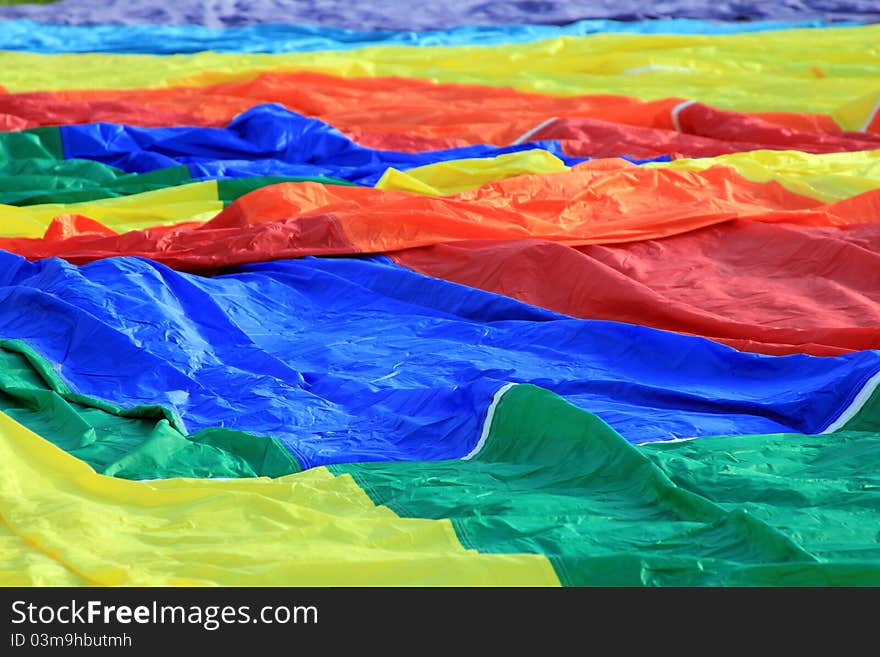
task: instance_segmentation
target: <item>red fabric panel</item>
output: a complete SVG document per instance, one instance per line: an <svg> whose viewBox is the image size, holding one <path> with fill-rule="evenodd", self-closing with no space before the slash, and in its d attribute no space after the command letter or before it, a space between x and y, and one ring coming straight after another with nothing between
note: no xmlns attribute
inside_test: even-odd
<svg viewBox="0 0 880 657"><path fill-rule="evenodd" d="M808 353L815 355L834 355L854 350L880 348L880 222L832 229L742 221L735 221L668 238L621 245L570 247L545 241L457 242L401 251L393 255L399 263L428 275L491 291L576 317L621 321L711 338L741 350L770 354Z"/></svg>

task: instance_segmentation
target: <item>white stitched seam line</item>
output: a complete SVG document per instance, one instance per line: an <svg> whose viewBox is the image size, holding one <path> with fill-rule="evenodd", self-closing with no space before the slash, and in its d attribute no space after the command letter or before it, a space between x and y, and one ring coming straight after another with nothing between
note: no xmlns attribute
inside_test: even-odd
<svg viewBox="0 0 880 657"><path fill-rule="evenodd" d="M872 123L875 117L880 109L880 96L874 106L873 110L872 110L863 126L861 128L861 132L866 132Z"/></svg>
<svg viewBox="0 0 880 657"><path fill-rule="evenodd" d="M679 115L682 110L691 105L697 102L693 100L688 100L678 104L671 111L671 120L676 131L681 133L682 131L679 121Z"/></svg>
<svg viewBox="0 0 880 657"><path fill-rule="evenodd" d="M880 372L877 372L867 381L848 407L825 429L820 433L825 434L833 432L841 428L855 416L862 408L880 384Z"/></svg>
<svg viewBox="0 0 880 657"><path fill-rule="evenodd" d="M530 138L541 130L558 120L558 117L550 117L522 135L512 142L512 146L523 143L529 140Z"/></svg>
<svg viewBox="0 0 880 657"><path fill-rule="evenodd" d="M504 394L516 384L508 383L497 390L489 407L483 425L480 437L476 445L466 456L462 457L462 460L469 460L478 454L484 446L491 428L497 406Z"/></svg>

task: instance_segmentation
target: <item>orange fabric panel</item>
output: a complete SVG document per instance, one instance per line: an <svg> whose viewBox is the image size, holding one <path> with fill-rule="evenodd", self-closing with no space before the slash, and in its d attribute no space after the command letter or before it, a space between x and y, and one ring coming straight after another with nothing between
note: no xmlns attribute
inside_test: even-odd
<svg viewBox="0 0 880 657"><path fill-rule="evenodd" d="M503 240L536 238L571 245L629 242L669 236L736 219L821 226L869 223L880 218L880 189L830 204L791 192L775 182L761 183L747 181L729 167L716 166L701 172L639 167L619 159L589 161L563 173L510 178L456 195L435 197L365 188L321 185L316 183L288 183L262 188L242 197L204 225L149 229L116 236L97 236L91 227L88 234L67 236L62 240L11 238L0 240L0 247L33 259L58 255L78 263L116 255L146 256L182 270L201 270L276 258L365 252L379 253L458 240L486 239Z"/></svg>

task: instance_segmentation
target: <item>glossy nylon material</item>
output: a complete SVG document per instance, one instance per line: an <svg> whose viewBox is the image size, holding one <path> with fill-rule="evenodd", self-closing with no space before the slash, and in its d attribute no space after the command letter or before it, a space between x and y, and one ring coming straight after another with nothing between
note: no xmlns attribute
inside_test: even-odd
<svg viewBox="0 0 880 657"><path fill-rule="evenodd" d="M178 478L136 483L97 474L89 466L50 444L0 411L0 507L4 508L0 531L0 585L9 586L208 586L499 585L559 585L559 581L546 557L528 554L482 555L462 547L449 520L402 519L387 508L376 506L350 476L332 476L324 467L276 479L207 480Z"/></svg>
<svg viewBox="0 0 880 657"><path fill-rule="evenodd" d="M531 175L557 173L569 170L563 161L546 151L538 149L502 155L491 158L472 158L433 164L414 168L404 172L389 168L375 184L375 188L390 191L403 191L429 195L454 194L478 188L486 184L522 175Z"/></svg>
<svg viewBox="0 0 880 657"><path fill-rule="evenodd" d="M195 179L262 176L331 176L371 186L390 166L405 169L435 162L483 156L489 157L512 152L541 148L549 151L570 166L585 160L564 155L556 142L529 142L504 147L474 146L420 153L381 151L360 146L327 123L291 112L275 104L256 106L235 118L225 129L192 127L144 128L103 123L58 127L65 158L96 160L131 173L141 173L185 164Z"/></svg>
<svg viewBox="0 0 880 657"><path fill-rule="evenodd" d="M17 6L0 8L0 18L29 18L40 22L89 25L94 23L175 25L190 24L220 27L276 23L282 15L288 22L354 29L422 30L441 29L460 25L549 24L563 25L582 19L609 19L627 21L662 18L689 18L728 21L821 19L831 21L851 19L865 21L880 20L880 13L872 0L788 0L782 4L758 1L714 2L707 0L667 0L660 4L647 5L636 0L579 0L573 1L543 0L538 8L533 4L504 2L499 0L447 0L419 4L418 11L398 0L380 5L361 0L239 0L233 7L221 0L182 0L173 4L158 5L147 0L105 0L98 7L86 0L61 0L48 6Z"/></svg>
<svg viewBox="0 0 880 657"><path fill-rule="evenodd" d="M293 473L301 469L295 458L274 438L243 433L218 427L203 430L191 436L186 435L173 413L161 407L145 405L124 409L104 401L74 393L54 371L51 363L42 359L24 343L13 341L0 341L0 410L74 456L84 461L100 473L128 479L150 479L176 477L275 477Z"/></svg>
<svg viewBox="0 0 880 657"><path fill-rule="evenodd" d="M546 584L593 585L873 585L879 580L872 532L876 522L876 473L869 464L880 448L878 434L859 421L832 435L812 436L796 434L726 437L633 447L596 417L537 387L517 384L500 396L484 445L473 459L333 465L334 479L322 468L274 480L215 481L170 479L139 484L98 476L0 412L0 490L8 520L0 529L3 584L236 584L272 571L276 584L397 583ZM264 534L300 555L295 566L277 550L258 544ZM409 568L381 568L377 562L405 558ZM318 527L332 513L334 534L322 533ZM239 521L223 526L226 514L247 511ZM124 552L128 568L108 568ZM161 544L144 541L144 535L165 537ZM408 545L406 558L394 548L399 542ZM861 414L876 416L877 400ZM97 528L88 525L99 513L104 517ZM187 517L186 532L178 534L182 516ZM315 542L326 552L312 552Z"/></svg>
<svg viewBox="0 0 880 657"><path fill-rule="evenodd" d="M21 207L0 205L0 235L7 237L38 237L44 235L55 217L69 215L86 215L98 222L110 232L124 232L148 228L152 226L191 221L202 222L209 220L225 206L219 198L216 180L162 188L140 194L67 204L56 203Z"/></svg>
<svg viewBox="0 0 880 657"><path fill-rule="evenodd" d="M55 215L72 214L88 216L115 232L210 219L212 211L257 188L296 178L245 178L186 184L191 178L183 167L155 171L147 174L128 174L102 164L82 160L56 161L8 155L17 138L35 138L34 133L10 133L0 136L0 148L6 148L7 157L0 159L0 202L30 207L23 209L0 206L0 237L41 237ZM880 187L880 151L819 156L793 152L756 151L733 157L679 160L650 166L699 171L718 164L730 166L750 180L761 181L775 180L792 191L828 202L838 200ZM567 170L559 159L544 150L531 150L489 158L458 160L410 169L406 173L389 168L375 186L380 189L416 192L424 194L451 194L519 175L546 173ZM340 179L318 178L312 180L332 184L351 184ZM177 190L165 186L184 184ZM44 172L40 175L21 173L36 171ZM117 198L127 193L130 198Z"/></svg>
<svg viewBox="0 0 880 657"><path fill-rule="evenodd" d="M55 222L55 226L50 233L57 239L77 233L73 227L86 216L92 220L92 225L88 228L101 234L123 233L157 226L176 225L191 222L197 224L210 220L224 207L241 196L263 186L299 180L295 177L259 177L190 183L120 196L115 195L121 191L132 192L139 188L151 189L154 174L162 171L139 175L125 176L126 189L115 186L68 189L44 195L47 199L87 198L94 196L99 198L72 203L50 203L20 207L0 205L0 237L43 237ZM311 180L332 184L351 184L341 180L321 178ZM105 199L101 197L106 191L110 192Z"/></svg>
<svg viewBox="0 0 880 657"><path fill-rule="evenodd" d="M324 50L344 50L372 45L444 46L521 43L535 40L600 33L694 34L725 34L799 28L822 28L833 24L822 20L737 22L733 23L680 19L621 22L602 20L579 21L561 26L515 25L462 26L455 28L420 32L383 30L354 30L299 24L268 24L242 27L212 28L195 25L167 26L137 25L99 25L75 26L20 19L0 22L0 50L22 50L45 53L97 52L120 53L167 54L193 53L202 51L279 53ZM843 24L858 25L855 21Z"/></svg>
<svg viewBox="0 0 880 657"><path fill-rule="evenodd" d="M143 175L132 174L95 162L84 160L38 159L25 158L12 160L0 160L0 201L5 205L23 206L28 205L83 202L151 191L160 191L173 186L191 183L192 179L187 168L182 166L158 170Z"/></svg>
<svg viewBox="0 0 880 657"><path fill-rule="evenodd" d="M301 471L300 464L273 438L219 428L204 429L190 436L185 435L178 417L169 409L158 406L142 406L124 409L100 399L74 393L54 371L52 364L41 357L24 342L6 341L0 344L0 361L4 367L0 382L0 410L50 442L87 463L98 472L122 478L138 480L178 477L229 478L264 476L277 477ZM874 431L880 427L880 390L874 390L863 404L854 409L836 430ZM508 384L495 393L490 409L486 411L480 442L464 460L472 458L474 453L484 456L487 451L485 437L491 444L499 418L498 400L504 395L518 396L520 391L511 392ZM506 401L501 413L510 405Z"/></svg>
<svg viewBox="0 0 880 657"><path fill-rule="evenodd" d="M736 221L671 237L619 245L572 247L539 240L500 241L462 241L396 252L393 257L398 262L421 273L500 294L574 317L620 321L707 337L744 351L772 354L806 353L824 356L880 347L880 222L841 228L800 227L791 225Z"/></svg>
<svg viewBox="0 0 880 657"><path fill-rule="evenodd" d="M755 183L745 180L729 167L716 167L699 172L646 169L621 160L593 160L562 173L513 177L452 196L434 197L360 187L326 186L313 183L287 183L264 187L240 198L206 224L162 227L115 236L93 220L71 217L51 225L43 239L0 238L0 247L33 260L58 256L78 264L118 255L146 257L184 271L202 271L265 260L317 255L379 253L468 239L516 240L542 239L572 246L639 241L674 235L736 219L808 226L852 225L873 222L880 213L880 189L828 205L789 191L776 183Z"/></svg>
<svg viewBox="0 0 880 657"><path fill-rule="evenodd" d="M754 151L721 156L716 158L691 158L675 160L658 166L675 170L701 171L709 167L720 165L732 167L746 179L758 182L777 181L791 191L827 202L845 199L880 187L880 150L852 153L840 153L815 155L794 151ZM650 167L658 165L646 164Z"/></svg>
<svg viewBox="0 0 880 657"><path fill-rule="evenodd" d="M334 478L321 468L278 479L222 481L172 479L138 484L101 476L0 413L0 490L7 520L0 529L4 585L254 584L271 572L274 584L559 584L638 585L876 585L876 475L869 464L879 448L877 433L846 431L829 436L779 435L725 437L632 447L598 419L535 387L514 385L500 400L486 444L472 461L396 462L333 466ZM334 518L332 535L326 532L328 515ZM508 482L502 493L497 481Z"/></svg>
<svg viewBox="0 0 880 657"><path fill-rule="evenodd" d="M58 130L54 128L38 128L27 131L0 133L0 203L7 205L70 204L155 191L157 199L189 195L184 191L164 193L167 188L192 183L193 179L184 165L155 170L144 174L131 174L98 162L78 159L65 160ZM317 176L261 176L239 181L227 180L193 186L191 190L215 189L216 199L228 202L247 192L265 185L286 181L309 180L331 184L352 184L337 178ZM7 216L0 231L4 234L18 234L17 219ZM82 206L75 210L82 211L89 206ZM132 225L123 229L131 229L136 226ZM29 213L20 216L34 216ZM34 226L43 224L37 221Z"/></svg>
<svg viewBox="0 0 880 657"><path fill-rule="evenodd" d="M852 431L820 436L789 434L706 438L669 444L630 445L598 418L541 389L523 385L511 387L499 401L485 446L471 461L372 463L332 466L332 472L351 474L377 504L386 505L405 517L451 518L464 545L489 553L529 552L549 558L564 585L632 586L781 585L795 586L880 585L880 550L874 537L880 516L877 470L872 466L880 452L880 433Z"/></svg>
<svg viewBox="0 0 880 657"><path fill-rule="evenodd" d="M809 153L824 153L872 150L880 149L880 136L862 133L832 134L824 132L799 130L759 118L720 110L696 103L679 105L673 111L675 115L675 129L642 128L593 119L573 118L551 121L530 135L530 139L554 139L560 141L565 152L571 155L602 157L610 157L626 154L630 156L647 158L665 154L674 158L683 157L696 158L759 150L794 150Z"/></svg>
<svg viewBox="0 0 880 657"><path fill-rule="evenodd" d="M284 76L291 83L282 87L274 77L267 85L216 88L216 93L195 94L139 93L139 102L133 102L128 94L24 94L0 96L0 115L9 130L26 129L47 124L92 122L106 120L147 127L173 124L214 125L222 114L231 114L250 99L254 102L273 99L304 112L328 115L343 132L361 145L377 149L416 152L489 142L502 145L537 139L558 141L567 155L589 157L706 157L759 149L792 150L814 153L874 150L880 148L880 136L866 133L841 133L826 116L827 125L820 125L821 116L762 116L723 111L700 104L669 99L655 103L640 103L631 99L584 97L581 103L547 103L548 98L526 104L528 96L481 98L484 107L472 109L473 96L486 92L484 88L420 89L440 97L437 102L453 102L439 111L432 97L413 98L416 85L397 94L387 93L388 80L377 80L363 90L367 93L381 91L386 97L368 107L362 96L351 96L352 87L338 94L314 84L314 76L307 78L319 91L311 97L298 85L293 95L289 84L301 84L303 76ZM193 107L196 98L200 98L208 106ZM457 112L457 104L466 115L466 123ZM462 93L468 93L470 100L462 103ZM339 84L338 78L322 82ZM408 105L402 114L397 106Z"/></svg>
<svg viewBox="0 0 880 657"><path fill-rule="evenodd" d="M830 203L880 188L880 150L816 155L795 151L753 151L712 158L687 158L658 163L647 163L642 166L683 171L702 171L718 165L730 167L746 179L756 182L775 181L797 194ZM377 189L404 191L436 195L456 193L476 188L489 183L520 175L556 173L567 170L563 163L546 151L535 150L489 158L471 159L428 165L402 172L390 168L375 185Z"/></svg>
<svg viewBox="0 0 880 657"><path fill-rule="evenodd" d="M794 356L779 358L740 353L710 341L623 324L572 319L485 292L419 275L383 260L307 259L253 265L212 279L180 274L144 260L113 258L77 268L54 259L33 264L4 253L0 317L0 336L23 340L50 363L73 391L126 408L150 403L173 410L187 434L215 426L278 438L304 467L343 462L460 458L475 448L493 395L508 381L538 384L599 415L632 443L702 435L822 431L841 414L880 367L880 352L864 351L833 358Z"/></svg>
<svg viewBox="0 0 880 657"><path fill-rule="evenodd" d="M870 532L876 525L876 477L870 468L877 452L871 436L856 435L849 423L839 435L818 437L790 434L757 436L759 446L743 450L744 438L724 439L717 453L677 452L655 470L631 454L642 453L616 434L604 435L594 416L586 419L580 408L556 408L551 398L540 402L546 413L536 412L523 402L523 414L537 422L533 428L504 407L522 389L514 385L498 403L489 438L478 452L476 469L454 458L428 462L414 433L429 425L428 440L452 436L473 452L471 426L461 428L448 420L449 407L439 404L426 407L419 393L430 396L439 384L442 394L458 390L471 404L448 404L472 418L484 437L487 404L498 398L498 389L480 388L485 378L500 386L511 373L519 380L545 384L585 408L596 408L618 428L637 425L640 431L669 430L674 422L723 431L722 420L739 431L740 415L746 425L769 421L783 426L755 430L816 431L840 424L880 378L872 359L878 352L862 352L828 361L811 373L803 364L817 359L781 359L774 372L755 371L777 386L769 390L767 380L759 385L755 400L744 393L743 371L752 370L754 361L714 359L680 347L703 342L672 335L677 340L660 345L638 333L606 338L601 323L579 322L505 299L501 313L493 305L501 298L477 293L466 302L479 309L452 318L453 338L435 327L435 315L429 317L431 333L426 337L424 314L408 321L392 323L397 318L386 298L422 307L429 298L433 310L447 320L449 289L458 290L455 286L416 285L385 274L378 266L397 271L384 259L370 260L363 271L358 261L319 263L319 276L312 276L312 260L296 263L293 273L285 263L259 265L240 271L222 271L216 286L190 285L191 277L170 275L160 267L126 270L120 283L109 273L117 259L84 267L87 272L74 283L52 271L36 273L18 260L3 269L27 268L26 286L39 290L37 304L24 297L16 312L35 312L36 319L14 319L7 325L30 343L35 333L45 342L59 341L49 359L14 360L6 368L19 374L6 388L13 403L6 409L36 427L47 419L45 409L58 410L58 417L38 429L103 471L130 477L193 473L252 478L255 474L283 474L285 465L299 467L297 436L288 436L289 460L264 459L249 449L277 442L276 430L252 434L225 428L217 435L217 424L190 426L191 415L209 422L213 416L254 413L265 427L328 427L337 430L330 443L340 457L358 458L359 441L375 423L384 436L395 417L396 457L407 460L353 466L382 475L371 482L358 474L359 488L344 474L338 487L322 488L319 479L328 475L323 469L287 478L305 486L251 499L233 496L235 481L218 493L233 510L217 519L227 526L246 514L243 541L230 547L221 543L230 537L199 512L215 510L213 492L203 488L195 505L184 499L127 497L128 488L104 488L104 481L77 471L71 484L55 470L54 490L31 491L28 486L43 484L36 477L24 487L13 474L6 485L0 484L5 519L0 541L15 574L4 576L13 579L37 575L37 579L83 577L94 583L242 583L243 572L231 572L238 565L251 576L248 583L261 582L272 571L274 582L337 583L344 577L360 582L413 583L506 581L529 582L601 583L595 573L606 574L610 583L716 583L877 584L876 542ZM413 244L407 229L418 235L427 226L426 236L435 240L501 236L520 244L537 229L536 237L560 238L553 228L569 239L572 233L600 240L631 230L642 237L659 228L659 235L692 235L699 225L723 226L733 215L773 223L749 228L782 228L788 222L805 225L864 224L850 229L856 239L835 241L847 259L826 258L827 270L816 272L813 262L798 271L828 297L825 280L848 286L837 295L832 312L820 307L817 312L858 324L873 316L872 299L861 299L859 272L851 264L864 264L870 274L875 263L860 248L878 214L877 195L871 192L838 205L829 203L839 197L814 196L819 202L769 186L749 185L730 173L678 171L643 174L613 163L589 163L587 177L579 171L552 174L548 185L569 182L557 196L541 195L531 203L505 208L505 199L532 193L534 181L497 183L503 191L484 204L484 191L476 190L465 204L460 199L431 199L437 206L421 206L411 217L405 195L382 195L380 202L371 189L340 195L319 185L285 186L253 195L221 215L204 231L188 225L177 230L156 227L146 240L143 233L112 235L103 223L72 212L50 225L44 241L11 243L25 250L49 246L83 259L118 253L160 254L176 265L206 271L245 260L308 253L308 247L336 253L386 250L389 244ZM681 109L679 97L655 105L657 122L671 122L689 133L687 141L668 134L668 141L650 144L670 129L668 123L637 134L618 130L601 144L592 137L610 127L579 117L564 117L547 129L561 130L568 144L561 144L565 153L574 149L652 147L692 155L720 152L736 143L754 146L810 148L869 141L866 136L842 135L826 127L814 129L833 110L841 126L874 129L866 119L878 99L874 90L851 97L836 93L834 84L816 84L815 103L844 102L818 114L786 115L785 120L810 124L813 133L806 139L800 126L794 132L750 121L754 117L710 115L694 104ZM736 81L729 63L741 61L762 74L772 96L778 92L774 85L794 89L797 76L822 80L830 72L835 84L847 80L849 90L861 90L859 76L877 80L871 61L852 61L845 47L836 54L817 46L816 64L799 59L780 76L766 68L771 63L726 56L719 70L705 71L720 79ZM421 127L418 135L399 132L400 147L390 145L401 119L358 124L351 114L348 135L375 149L424 151L462 145L427 141L442 138L443 122L469 120L445 106L442 117ZM192 95L156 114L150 120L177 126L188 122L171 116L184 109L215 118L246 98L232 96L224 107L185 108L198 97ZM699 51L678 52L658 64L660 71L691 78L691 71L715 53L707 46ZM807 346L833 349L866 343L871 334L842 331L832 326ZM392 336L381 372L370 359L370 318L383 315L384 336ZM123 358L153 343L121 381L113 351L96 356L93 349L106 343L126 349ZM600 331L592 342L558 328L548 361L544 326L567 322ZM282 561L279 545L261 546L264 531L285 547L301 543L306 573ZM80 382L104 376L105 398L63 388L72 371ZM624 180L655 190L670 185L654 200L675 209L667 216L630 191ZM709 363L709 377L701 370L682 379L670 354ZM707 116L721 119L740 134L728 139L692 133L714 124ZM135 102L120 108L115 99L76 110L69 116L90 116L90 110L139 112ZM364 398L360 386L376 394L365 399L372 414L352 432L343 415L364 416L364 407L350 400ZM804 184L850 196L850 187L830 177L814 184L815 175ZM288 423L287 410L276 408L306 398L308 415L295 418L299 425ZM331 359L325 358L326 297L333 297ZM631 78L649 79L658 70L653 62L616 72ZM749 250L772 253L787 274L792 268L781 249L771 249L756 238ZM432 192L456 184L423 168L414 175L430 180ZM579 448L581 433L585 427L602 436L599 450ZM637 210L636 224L617 223L625 214L600 210L617 202L618 195L624 199L618 210ZM603 465L598 474L615 474L613 483L596 476L584 478L582 461ZM114 401L134 375L138 384L129 393L140 397L120 406ZM799 240L799 248L827 254L828 240ZM512 436L519 449L499 454L497 437ZM217 399L209 389L235 385L235 399ZM51 303L58 304L46 327L32 324ZM384 209L409 215L407 222L396 227L379 203L389 203ZM166 403L141 416L143 404L153 404L155 390L161 390ZM401 556L418 562L391 574L386 568ZM549 420L575 413L573 433ZM815 404L837 407L834 416L819 422ZM15 457L30 451L17 445L0 462L18 465ZM434 339L426 354L421 354L415 339L405 342L411 336ZM222 382L222 372L247 367L232 384ZM498 482L511 479L514 493L498 498ZM92 346L92 351L68 351L67 338ZM743 124L750 127L749 139L761 134L763 141L738 142ZM405 416L408 426L400 427L399 403L418 410ZM505 334L507 341L498 339L497 324L521 324ZM480 351L478 359L457 351L460 342ZM805 425L792 426L807 409L817 414ZM58 378L33 378L50 363ZM553 71L539 71L531 77L555 83ZM625 363L622 382L618 354L636 349ZM505 175L507 161L479 182ZM593 78L601 62L582 57ZM0 419L0 426L27 438L33 437ZM221 331L232 338L233 346L215 344ZM413 515L409 520L433 519L424 525L402 522L401 515ZM315 373L326 374L328 367L337 379L315 381ZM12 128L20 116L0 117L0 123ZM569 374L569 353L575 351L578 369ZM869 417L857 427L877 429L878 421ZM451 72L468 68L437 58ZM374 505L386 498L398 515ZM473 551L462 555L462 546L493 556L489 562ZM283 279L286 293L273 294L277 279ZM70 321L64 338L51 337L49 331L65 331L64 321ZM313 437L307 448L316 453L323 444ZM345 570L353 560L362 568L355 575ZM733 254L726 254L710 264L731 263ZM506 418L515 432L497 432ZM181 537L175 534L182 527L199 535ZM286 300L281 309L271 306L276 295ZM287 341L280 347L272 341L280 331ZM314 398L287 393L297 386ZM401 346L398 325L410 331ZM785 339L796 347L800 335L790 333ZM756 306L749 331L761 321ZM89 319L74 329L72 322L88 313ZM513 142L536 126L540 121L515 134ZM570 192L582 183L587 193L579 196ZM731 452L737 455L741 471L731 466ZM86 525L103 519L104 523L97 532ZM311 463L334 462L325 453ZM549 228L539 220L557 213ZM536 212L541 201L558 204ZM143 536L152 534L158 539L145 546ZM773 450L774 461L762 450L768 443ZM156 549L155 543L175 546L175 550ZM786 66L793 59L781 57L774 63ZM71 570L58 576L58 562ZM247 301L239 301L241 288L246 288ZM488 126L501 135L498 120ZM696 127L692 115L699 114L703 123ZM831 233L831 229L817 228L806 232ZM461 226L449 221L450 215L459 216ZM738 482L729 482L730 471L736 471ZM299 295L303 289L310 296L304 304ZM708 246L725 248L729 244L717 241ZM434 359L426 368L418 357ZM470 169L475 181L484 172ZM767 264L764 274L779 274ZM407 355L404 363L396 357L401 350ZM777 100L761 98L768 108ZM285 243L301 249L285 252ZM544 390L530 389L537 395L550 395ZM9 500L14 494L25 495L23 500ZM276 312L285 317L266 322ZM698 470L704 462L713 466L705 471ZM472 125L467 130L476 133L482 126ZM366 327L349 327L363 319ZM335 530L332 536L325 534L328 524ZM517 216L524 216L526 225L516 223ZM211 248L222 257L211 260ZM566 71L581 76L571 64ZM13 107L21 99L6 98ZM558 244L579 244L562 238ZM456 467L431 470L439 464ZM45 570L30 568L37 561ZM297 351L306 343L305 357ZM261 400L251 412L252 399ZM265 270L274 281L266 284ZM532 313L523 321L518 313ZM143 327L144 316L153 327ZM239 550L255 551L242 557ZM523 355L521 344L531 345ZM593 550L597 536L603 542ZM681 271L672 275L682 282ZM309 342L303 336L320 336ZM450 140L463 138L458 131ZM151 303L155 311L141 308ZM793 294L804 289L793 285ZM652 373L663 368L663 376Z"/></svg>
<svg viewBox="0 0 880 657"><path fill-rule="evenodd" d="M146 126L190 125L221 126L257 103L277 102L296 112L326 121L364 145L385 149L425 150L481 143L509 145L550 119L580 130L569 134L571 145L583 148L580 129L589 118L593 129L614 130L612 143L621 139L646 145L650 138L660 141L652 146L682 151L694 148L753 147L757 139L774 146L797 143L800 147L855 150L870 134L843 135L830 116L819 114L779 113L739 115L693 104L682 108L683 98L668 98L647 102L624 96L597 95L562 97L520 92L512 89L469 84L439 84L417 79L389 78L347 78L302 71L260 73L254 79L208 86L126 90L82 90L9 94L0 94L0 129L13 130L66 123L110 122ZM717 125L722 119L733 131ZM597 140L595 146L608 147ZM628 127L648 128L640 131Z"/></svg>
<svg viewBox="0 0 880 657"><path fill-rule="evenodd" d="M128 174L97 163L101 173L121 178L117 186L115 177L101 187L65 188L21 199L21 176L9 175L10 190L0 194L0 199L25 205L35 200L60 201L18 208L0 206L0 237L42 237L54 218L60 215L88 216L114 232L121 233L155 226L208 221L223 206L254 189L292 179L267 177L208 181L132 194L139 188L149 190L164 178L174 185L173 169L141 174ZM880 187L880 151L817 156L793 152L756 151L732 158L673 161L668 168L703 170L715 164L731 166L750 179L759 181L776 180L792 191L828 202L845 198ZM418 167L404 172L389 168L376 184L377 189L439 195L456 193L477 188L485 184L521 175L554 173L567 170L563 162L545 150L531 150L489 158L457 160ZM326 184L351 184L339 179L317 178ZM60 203L66 199L76 200L81 198L89 199L76 203ZM8 159L7 163L20 163L19 159ZM75 178L77 184L90 178ZM66 233L59 230L56 238ZM129 196L117 197L127 191ZM108 199L91 201L104 196Z"/></svg>
<svg viewBox="0 0 880 657"><path fill-rule="evenodd" d="M726 110L756 112L792 112L830 114L847 130L864 130L880 93L873 49L880 33L880 25L856 27L794 30L718 36L602 34L487 47L477 46L435 47L377 46L353 50L279 54L205 53L167 57L143 55L74 54L47 55L14 51L0 52L3 79L0 83L10 92L95 88L124 89L187 85L199 86L249 79L268 70L307 70L349 77L403 77L448 82L502 86L556 96L603 94L631 96L647 100L675 97L693 100ZM722 75L726 84L716 84Z"/></svg>

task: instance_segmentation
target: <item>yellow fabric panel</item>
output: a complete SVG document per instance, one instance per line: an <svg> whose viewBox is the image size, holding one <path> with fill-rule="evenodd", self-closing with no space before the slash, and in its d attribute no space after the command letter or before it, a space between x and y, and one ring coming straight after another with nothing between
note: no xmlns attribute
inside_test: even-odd
<svg viewBox="0 0 880 657"><path fill-rule="evenodd" d="M866 131L880 108L880 88L867 95L856 99L843 105L835 110L832 115L839 125L844 126L851 130ZM880 54L877 54L878 59L880 59Z"/></svg>
<svg viewBox="0 0 880 657"><path fill-rule="evenodd" d="M12 92L85 88L137 88L184 84L201 85L251 77L264 70L307 69L348 77L391 76L418 77L437 81L486 84L557 95L596 94L621 94L647 99L682 97L737 111L786 111L834 114L839 108L851 108L838 117L845 129L859 129L867 117L851 104L864 98L880 96L879 25L853 27L787 30L729 35L675 35L599 34L499 46L414 47L377 46L347 51L276 54L202 53L168 56L90 54L50 55L11 51L0 53L1 84Z"/></svg>
<svg viewBox="0 0 880 657"><path fill-rule="evenodd" d="M80 214L99 221L110 229L120 233L160 225L168 225L189 221L206 221L214 217L223 207L223 202L218 199L217 182L206 181L125 196L68 204L49 204L18 207L0 204L0 237L42 237L55 215L71 213Z"/></svg>
<svg viewBox="0 0 880 657"><path fill-rule="evenodd" d="M731 166L746 179L757 182L776 181L792 191L827 202L831 202L851 197L880 187L880 150L847 153L811 154L795 151L778 151L763 150L731 154L709 158L682 159L667 163L650 163L643 166L699 171L718 165Z"/></svg>
<svg viewBox="0 0 880 657"><path fill-rule="evenodd" d="M0 510L0 569L0 586L74 586L88 584L85 580L48 555L28 543L20 537L10 532L3 519L3 511Z"/></svg>
<svg viewBox="0 0 880 657"><path fill-rule="evenodd" d="M273 480L265 478L233 480L181 479L135 482L99 475L83 463L44 440L0 412L0 558L0 585L56 584L119 585L277 585L560 585L550 562L541 555L486 555L462 547L449 520L403 519L385 507L377 507L349 475L336 477L323 467Z"/></svg>
<svg viewBox="0 0 880 657"><path fill-rule="evenodd" d="M675 160L671 162L647 163L645 167L701 171L713 166L724 165L732 167L746 179L757 182L777 181L792 191L828 202L844 199L880 187L880 150L816 155L797 151L782 151L760 150L713 157ZM403 172L389 168L376 185L379 189L414 192L429 195L451 194L469 190L506 178L519 175L551 173L568 169L562 161L546 151L535 150L498 156L494 158L456 160L420 167Z"/></svg>
<svg viewBox="0 0 880 657"><path fill-rule="evenodd" d="M531 150L501 155L491 158L480 158L453 160L419 167L402 172L392 168L387 169L375 186L377 189L412 192L429 195L453 194L474 189L495 181L521 175L555 173L569 169L559 158L546 151L540 150Z"/></svg>

